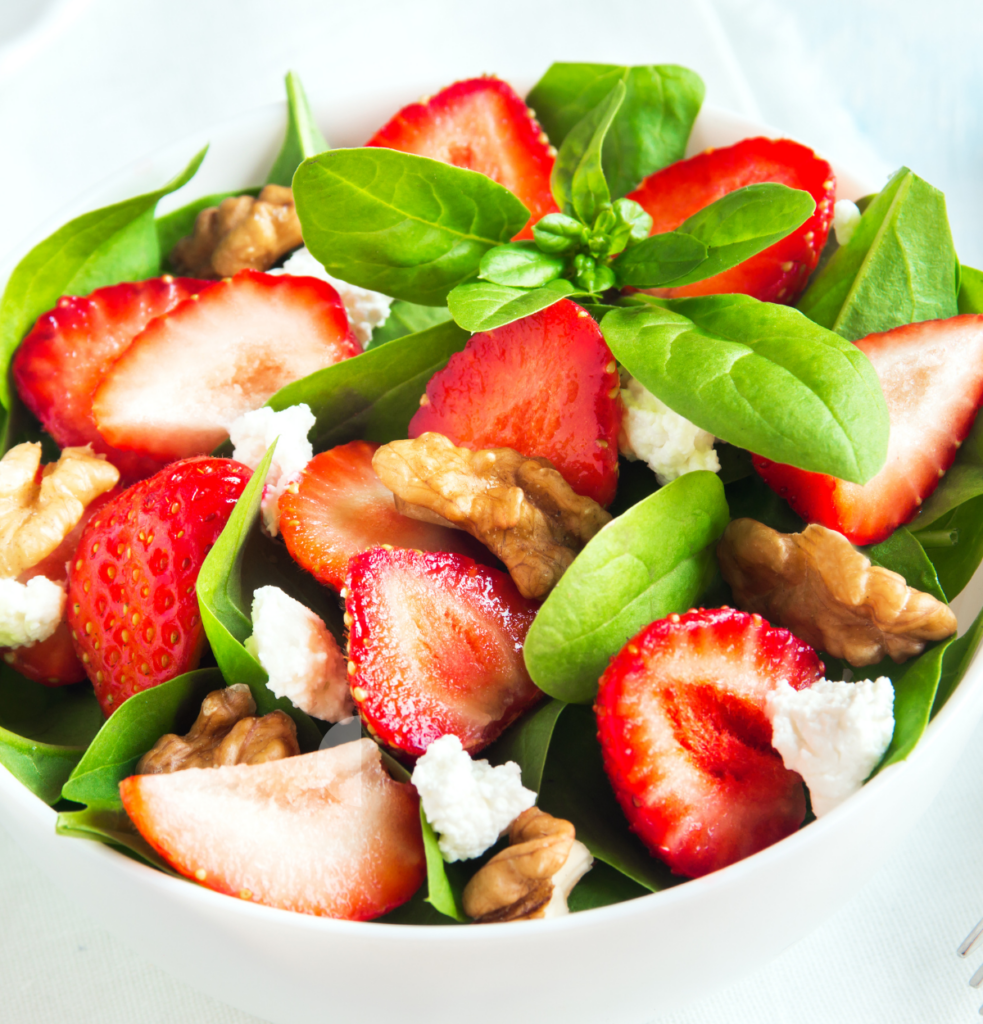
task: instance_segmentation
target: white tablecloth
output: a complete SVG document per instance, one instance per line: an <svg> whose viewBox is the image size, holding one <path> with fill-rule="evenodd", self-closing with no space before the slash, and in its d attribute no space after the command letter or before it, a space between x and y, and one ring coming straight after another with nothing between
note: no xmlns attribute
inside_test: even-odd
<svg viewBox="0 0 983 1024"><path fill-rule="evenodd" d="M708 83L708 100L767 120L875 179L903 161L945 190L963 262L983 261L983 192L978 186L983 80L978 54L983 4L938 0L924 16L924 5L894 0L829 0L821 5L762 0L624 1L497 0L492 6L443 0L331 2L221 0L1 0L0 13L0 195L4 196L0 257L41 220L114 169L171 140L233 114L280 98L284 70L297 69L312 96L332 99L421 81L436 85L488 70L528 83L553 59L682 63L697 68ZM813 934L759 973L656 1024L784 1024L969 1022L981 998L965 986L974 965L957 960L953 948L983 911L983 727L939 798L912 835L858 897ZM254 1019L216 1003L172 979L81 915L23 856L12 837L0 834L0 1020L14 1024L243 1024ZM729 955L707 936L706 977Z"/></svg>

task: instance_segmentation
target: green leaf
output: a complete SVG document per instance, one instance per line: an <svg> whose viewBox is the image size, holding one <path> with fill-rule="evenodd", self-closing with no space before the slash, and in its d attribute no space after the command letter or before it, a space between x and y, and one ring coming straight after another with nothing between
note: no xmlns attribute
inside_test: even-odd
<svg viewBox="0 0 983 1024"><path fill-rule="evenodd" d="M561 213L550 213L539 220L533 227L533 234L536 246L544 253L571 254L579 251L589 236L589 229L577 219Z"/></svg>
<svg viewBox="0 0 983 1024"><path fill-rule="evenodd" d="M614 355L643 385L675 411L721 439L772 460L863 484L878 472L886 459L889 425L887 408L874 367L859 349L790 308L761 302L744 295L716 295L671 301L666 309L655 303L616 310L605 316L601 329Z"/></svg>
<svg viewBox="0 0 983 1024"><path fill-rule="evenodd" d="M154 209L162 197L178 189L193 177L205 156L203 149L191 161L184 171L159 190L87 213L69 222L31 250L20 262L11 275L0 301L0 402L7 410L12 405L8 369L14 352L27 331L41 314L52 308L62 295L84 295L96 289L125 281L141 280L157 275L160 269L160 250L154 222Z"/></svg>
<svg viewBox="0 0 983 1024"><path fill-rule="evenodd" d="M59 813L56 824L56 833L59 835L102 842L177 878L183 878L160 857L140 834L122 809L116 810L104 808L88 808L83 810Z"/></svg>
<svg viewBox="0 0 983 1024"><path fill-rule="evenodd" d="M294 178L294 197L307 248L330 273L343 280L405 300L426 305L444 305L451 288L473 277L486 250L508 241L521 230L529 219L529 211L512 193L483 174L419 156L377 147L333 150L303 161Z"/></svg>
<svg viewBox="0 0 983 1024"><path fill-rule="evenodd" d="M549 307L563 298L581 294L572 283L564 279L558 279L540 288L530 289L513 288L487 282L476 282L459 285L448 296L448 307L458 326L472 332L491 330Z"/></svg>
<svg viewBox="0 0 983 1024"><path fill-rule="evenodd" d="M579 63L554 63L529 94L527 100L553 144L559 147L573 127L609 93L617 82L623 81L626 87L625 99L608 133L603 150L603 169L613 197L623 197L652 173L683 158L692 127L704 97L704 83L694 71L675 65L647 65L628 68L623 66Z"/></svg>
<svg viewBox="0 0 983 1024"><path fill-rule="evenodd" d="M955 256L943 194L908 169L900 169L866 209L848 244L838 249L801 298L798 308L814 321L851 341L909 323L950 317L957 314Z"/></svg>
<svg viewBox="0 0 983 1024"><path fill-rule="evenodd" d="M621 253L612 264L619 286L645 288L665 285L693 272L707 262L709 250L703 242L691 235L675 231L654 235Z"/></svg>
<svg viewBox="0 0 983 1024"><path fill-rule="evenodd" d="M933 532L937 529L935 524L947 513L983 493L983 418L977 417L968 435L958 449L954 463L946 472L935 491L925 500L916 519L912 524L912 530L922 531L931 525Z"/></svg>
<svg viewBox="0 0 983 1024"><path fill-rule="evenodd" d="M257 530L263 487L275 445L269 449L244 490L219 538L207 556L199 573L196 586L203 627L221 673L228 682L248 684L260 716L277 709L289 714L297 726L298 740L302 751L317 750L322 734L311 719L285 698L275 698L267 686L267 672L242 644L253 633L250 615L251 593L244 585L244 553L251 533Z"/></svg>
<svg viewBox="0 0 983 1024"><path fill-rule="evenodd" d="M48 804L58 802L62 787L104 721L90 684L84 683L67 687L49 688L27 679L0 661L0 763L29 790Z"/></svg>
<svg viewBox="0 0 983 1024"><path fill-rule="evenodd" d="M199 198L163 216L156 218L155 225L161 257L162 268L174 270L169 261L169 256L177 242L193 232L198 213L209 207L217 206L225 199L241 195L258 195L260 189L256 187L237 191L217 193Z"/></svg>
<svg viewBox="0 0 983 1024"><path fill-rule="evenodd" d="M596 859L590 871L577 884L568 898L568 907L571 913L577 913L582 911L610 905L647 895L651 890L639 884L601 860Z"/></svg>
<svg viewBox="0 0 983 1024"><path fill-rule="evenodd" d="M611 657L644 626L671 613L686 611L708 582L715 567L712 547L730 519L722 485L714 473L699 471L684 475L651 495L605 526L583 549L543 604L527 635L523 656L533 681L545 692L563 701L588 702L594 697L599 678Z"/></svg>
<svg viewBox="0 0 983 1024"><path fill-rule="evenodd" d="M591 225L602 209L611 204L611 196L602 165L602 149L606 135L626 95L625 81L617 80L609 93L572 128L560 145L551 176L551 189L557 203L565 214L575 216L584 224Z"/></svg>
<svg viewBox="0 0 983 1024"><path fill-rule="evenodd" d="M427 868L427 877L428 893L425 900L442 914L459 922L465 922L470 919L461 910L459 896L454 890L448 877L444 860L439 847L437 837L425 814L421 803L420 814Z"/></svg>
<svg viewBox="0 0 983 1024"><path fill-rule="evenodd" d="M960 286L958 292L958 313L963 314L983 314L983 272L964 265L961 268Z"/></svg>
<svg viewBox="0 0 983 1024"><path fill-rule="evenodd" d="M271 397L267 404L278 411L298 403L307 403L316 417L310 436L315 449L319 451L356 439L363 439L382 443L406 437L410 419L417 410L429 379L445 365L450 356L464 348L469 338L468 333L449 321L413 335L406 336L326 368L288 385Z"/></svg>
<svg viewBox="0 0 983 1024"><path fill-rule="evenodd" d="M945 652L939 683L931 711L932 718L942 708L964 676L983 638L983 611L981 611L965 634L951 642Z"/></svg>
<svg viewBox="0 0 983 1024"><path fill-rule="evenodd" d="M225 687L221 672L213 667L187 673L136 694L120 705L102 726L61 790L62 797L95 809L122 811L118 784L134 772L138 760L166 733L185 734L196 719L206 694Z"/></svg>
<svg viewBox="0 0 983 1024"><path fill-rule="evenodd" d="M940 585L951 601L966 587L983 558L983 494L969 499L938 518L927 529L914 531L914 536L921 541L936 570Z"/></svg>
<svg viewBox="0 0 983 1024"><path fill-rule="evenodd" d="M860 549L870 560L873 565L880 566L898 573L904 577L908 585L931 595L944 602L948 599L940 585L936 570L917 537L904 527L899 527L888 539L878 544Z"/></svg>
<svg viewBox="0 0 983 1024"><path fill-rule="evenodd" d="M515 723L496 741L482 753L491 765L500 765L510 761L517 763L522 770L522 783L526 788L538 793L541 787L544 767L556 723L560 715L568 705L562 701L550 700L527 713Z"/></svg>
<svg viewBox="0 0 983 1024"><path fill-rule="evenodd" d="M804 521L796 515L786 501L768 487L756 473L725 485L726 498L733 519L742 518L754 519L780 532L787 533L800 532L806 525Z"/></svg>
<svg viewBox="0 0 983 1024"><path fill-rule="evenodd" d="M490 250L482 257L479 267L479 278L497 284L520 288L536 288L545 285L561 275L566 267L566 259L540 251L531 241L501 245Z"/></svg>
<svg viewBox="0 0 983 1024"><path fill-rule="evenodd" d="M370 341L364 346L367 350L404 336L420 332L450 319L450 311L445 307L426 306L397 300L392 305L388 316L384 323L374 329Z"/></svg>
<svg viewBox="0 0 983 1024"><path fill-rule="evenodd" d="M280 151L269 173L267 183L290 187L296 169L304 159L315 156L329 149L328 143L317 126L305 92L298 76L293 72L288 72L285 79L288 103L286 136Z"/></svg>

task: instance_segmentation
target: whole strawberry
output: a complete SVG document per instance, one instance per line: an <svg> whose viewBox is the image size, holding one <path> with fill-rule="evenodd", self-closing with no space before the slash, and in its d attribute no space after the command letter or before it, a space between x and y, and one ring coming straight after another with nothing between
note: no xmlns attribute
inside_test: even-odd
<svg viewBox="0 0 983 1024"><path fill-rule="evenodd" d="M195 585L202 563L223 529L251 473L248 468L232 460L197 457L177 462L123 492L88 522L69 570L67 616L74 644L106 717L127 698L196 667L204 641Z"/></svg>

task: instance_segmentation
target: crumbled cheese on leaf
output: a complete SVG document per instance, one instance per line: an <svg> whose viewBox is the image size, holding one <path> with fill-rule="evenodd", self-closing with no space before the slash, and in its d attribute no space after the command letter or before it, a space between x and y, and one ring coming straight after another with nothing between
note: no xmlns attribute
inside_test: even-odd
<svg viewBox="0 0 983 1024"><path fill-rule="evenodd" d="M465 752L458 737L449 734L433 741L417 762L411 780L419 792L426 817L439 836L439 847L447 862L475 858L494 844L503 830L521 813L535 804L536 794L522 786L520 767L512 761L492 768L485 759L475 761Z"/></svg>
<svg viewBox="0 0 983 1024"><path fill-rule="evenodd" d="M66 593L62 585L40 575L33 577L25 584L13 579L0 579L0 647L16 648L45 640L52 635L64 616Z"/></svg>
<svg viewBox="0 0 983 1024"><path fill-rule="evenodd" d="M851 200L843 199L837 201L834 206L832 225L835 233L838 245L843 246L847 245L861 219L861 213L858 207Z"/></svg>

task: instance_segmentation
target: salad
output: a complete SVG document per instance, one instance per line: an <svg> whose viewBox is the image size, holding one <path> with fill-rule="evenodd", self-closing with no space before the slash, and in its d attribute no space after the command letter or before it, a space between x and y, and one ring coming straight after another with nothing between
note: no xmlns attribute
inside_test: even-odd
<svg viewBox="0 0 983 1024"><path fill-rule="evenodd" d="M158 201L192 181L205 152L165 187L74 219L23 257L0 300L3 426L0 472L0 763L57 811L59 834L104 842L155 867L238 898L325 917L421 924L521 921L632 899L733 864L830 812L878 771L905 758L965 672L983 632L983 616L959 636L950 605L983 560L983 274L958 263L941 193L905 167L859 203L838 200L831 165L799 142L754 138L684 158L704 85L686 68L554 63L524 100L495 76L466 80L401 110L362 147L332 150L317 128L299 80L289 74L287 137L264 186L201 198L159 217Z"/></svg>

